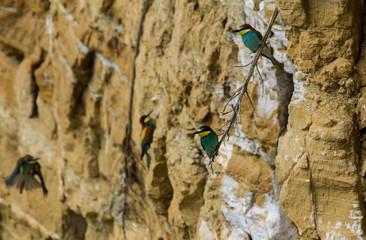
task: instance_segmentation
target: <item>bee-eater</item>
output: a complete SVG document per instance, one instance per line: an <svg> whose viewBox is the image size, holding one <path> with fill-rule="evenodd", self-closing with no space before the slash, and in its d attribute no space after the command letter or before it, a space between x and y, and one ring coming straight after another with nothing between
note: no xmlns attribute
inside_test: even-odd
<svg viewBox="0 0 366 240"><path fill-rule="evenodd" d="M149 113L140 117L140 123L142 127L141 136L141 151L142 149L141 157L141 161L146 153L147 161L147 165L148 169L150 167L151 159L150 155L147 152L153 140L153 135L156 128L156 126L153 120L150 116L150 115L152 111L149 112Z"/></svg>
<svg viewBox="0 0 366 240"><path fill-rule="evenodd" d="M42 176L40 163L36 162L40 159L38 157L34 157L30 155L26 155L19 159L16 167L10 176L6 178L5 182L7 187L11 187L15 184L17 188L19 188L22 194L23 188L26 190L31 190L42 186L43 194L47 195L48 191L44 183L44 180ZM39 178L41 182L40 184L34 177L34 175L38 175Z"/></svg>
<svg viewBox="0 0 366 240"><path fill-rule="evenodd" d="M250 25L249 24L245 24L235 30L233 30L233 32L237 32L242 36L242 40L244 44L248 49L254 53L258 50L262 43L262 34L256 30ZM262 50L261 55L269 59L273 64L279 66L282 70L283 68L283 64L277 61L272 54L272 53L269 47L265 44L265 45Z"/></svg>
<svg viewBox="0 0 366 240"><path fill-rule="evenodd" d="M194 134L198 134L200 136L201 144L203 148L207 154L210 158L214 156L218 143L218 138L215 132L208 126L202 126L195 132L194 133Z"/></svg>

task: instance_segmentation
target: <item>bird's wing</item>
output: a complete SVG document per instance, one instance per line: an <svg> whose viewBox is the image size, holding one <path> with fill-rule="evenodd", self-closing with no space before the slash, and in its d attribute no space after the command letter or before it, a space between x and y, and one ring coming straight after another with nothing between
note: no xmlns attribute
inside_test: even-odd
<svg viewBox="0 0 366 240"><path fill-rule="evenodd" d="M36 163L36 165L34 169L34 173L32 173L38 175L39 178L41 182L41 185L44 195L47 195L48 191L45 185L43 177L40 169L41 167L39 163Z"/></svg>
<svg viewBox="0 0 366 240"><path fill-rule="evenodd" d="M219 141L217 136L215 133L216 141L216 149L214 150L218 150L217 149ZM218 151L217 151L216 156L218 156Z"/></svg>
<svg viewBox="0 0 366 240"><path fill-rule="evenodd" d="M140 139L141 139L141 143L143 143L145 135L145 134L147 127L146 126L144 127L143 128L141 132Z"/></svg>
<svg viewBox="0 0 366 240"><path fill-rule="evenodd" d="M256 32L259 39L262 40L263 38L262 34L258 31L255 30L255 32Z"/></svg>
<svg viewBox="0 0 366 240"><path fill-rule="evenodd" d="M201 144L202 148L206 151L204 144L202 142L202 137L200 143L201 141Z"/></svg>
<svg viewBox="0 0 366 240"><path fill-rule="evenodd" d="M257 31L251 31L244 35L243 36L243 41L245 46L254 53L256 52L261 45L262 43L262 41L259 36Z"/></svg>
<svg viewBox="0 0 366 240"><path fill-rule="evenodd" d="M23 163L24 160L22 159L20 159L17 164L17 165L10 176L8 176L5 180L6 186L9 187L13 185L15 181L16 176L19 174L20 168Z"/></svg>
<svg viewBox="0 0 366 240"><path fill-rule="evenodd" d="M31 175L27 175L25 178L25 182L24 189L27 190L32 190L38 188L42 186L41 183L40 183Z"/></svg>
<svg viewBox="0 0 366 240"><path fill-rule="evenodd" d="M266 43L265 46L263 49L261 54L266 57L272 60L273 56L272 53L273 51ZM256 30L257 36L260 40L262 42L263 37L261 33L257 31ZM259 44L258 49L260 46ZM276 60L275 60L276 62L278 61Z"/></svg>
<svg viewBox="0 0 366 240"><path fill-rule="evenodd" d="M22 190L23 190L23 187L26 190L31 190L42 186L41 185L33 176L32 173L27 173L29 174L16 174L14 178L13 179L13 185L17 186L15 187Z"/></svg>
<svg viewBox="0 0 366 240"><path fill-rule="evenodd" d="M141 144L147 144L152 142L153 138L154 128L153 128L149 126L145 128L144 127L142 134L142 140Z"/></svg>
<svg viewBox="0 0 366 240"><path fill-rule="evenodd" d="M15 187L19 189L21 185L21 184L24 180L25 179L19 176L21 175L15 175L15 177L13 179L12 185L13 185L17 186Z"/></svg>

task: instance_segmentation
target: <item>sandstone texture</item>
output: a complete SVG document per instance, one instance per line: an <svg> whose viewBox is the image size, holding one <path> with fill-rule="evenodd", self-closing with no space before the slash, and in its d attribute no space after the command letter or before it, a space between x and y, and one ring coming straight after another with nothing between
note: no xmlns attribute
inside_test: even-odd
<svg viewBox="0 0 366 240"><path fill-rule="evenodd" d="M287 32L288 42L287 48L288 58L292 60L297 67L294 76L295 88L289 108L289 115L287 133L280 139L276 161L276 173L281 189L280 199L283 209L296 226L301 239L365 239L365 209L363 193L364 189L363 157L361 149L363 124L362 119L364 113L362 95L362 88L363 76L356 74L363 71L361 45L364 1L295 1L291 3L281 0L277 2L283 18L290 26Z"/></svg>
<svg viewBox="0 0 366 240"><path fill-rule="evenodd" d="M3 166L0 170L2 179L11 174L19 157L28 153L41 158L42 171L49 193L45 198L40 189L21 193L15 188L0 187L0 239L211 239L293 240L300 239L364 239L366 176L364 132L366 125L365 67L366 45L361 41L364 24L364 1L340 0L325 1L247 0L243 1L181 0L152 1L145 18L137 57L132 116L132 141L129 162L125 165L123 151L125 144L134 55L143 1L87 0L2 0L0 6L0 156ZM241 66L250 63L254 57L244 46L239 35L230 31L247 22L263 33L276 6L280 11L267 42L274 48L274 56L285 65L285 73L261 57L248 89L255 111L245 96L242 102L240 120L234 126L231 137L222 145L213 165L214 175L209 171L207 158L194 131L203 124L218 129L230 116L220 114L228 99L243 82L250 68ZM151 110L157 126L149 153L153 159L149 170L146 166L146 160L140 161L140 116Z"/></svg>

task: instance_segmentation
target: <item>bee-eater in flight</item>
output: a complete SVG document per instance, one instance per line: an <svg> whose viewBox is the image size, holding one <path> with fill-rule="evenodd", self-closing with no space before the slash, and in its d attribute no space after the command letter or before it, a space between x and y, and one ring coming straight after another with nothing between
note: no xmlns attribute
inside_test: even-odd
<svg viewBox="0 0 366 240"><path fill-rule="evenodd" d="M207 155L211 158L214 156L218 143L218 138L215 132L208 126L202 126L195 132L194 133L194 134L198 134L200 136L201 144Z"/></svg>
<svg viewBox="0 0 366 240"><path fill-rule="evenodd" d="M142 127L141 136L141 161L146 153L147 161L147 165L148 169L150 167L151 159L150 155L147 152L153 140L153 135L156 128L156 126L153 120L150 116L150 115L152 111L149 112L149 113L140 117L140 123Z"/></svg>
<svg viewBox="0 0 366 240"><path fill-rule="evenodd" d="M26 155L19 159L16 167L10 176L6 178L5 182L7 187L10 187L14 185L19 189L21 194L24 188L26 190L31 190L42 186L43 194L47 195L48 191L45 185L43 177L41 171L41 167L38 162L39 158L38 157L34 157L30 155ZM34 177L34 174L38 176L40 180L40 184Z"/></svg>
<svg viewBox="0 0 366 240"><path fill-rule="evenodd" d="M254 53L258 50L262 43L262 34L256 30L250 25L249 24L245 24L243 25L237 29L232 31L232 32L239 33L241 36L244 44L250 51ZM265 45L262 50L261 55L269 59L273 64L279 66L282 70L283 68L283 64L277 61L272 54L272 52L269 47L265 44Z"/></svg>

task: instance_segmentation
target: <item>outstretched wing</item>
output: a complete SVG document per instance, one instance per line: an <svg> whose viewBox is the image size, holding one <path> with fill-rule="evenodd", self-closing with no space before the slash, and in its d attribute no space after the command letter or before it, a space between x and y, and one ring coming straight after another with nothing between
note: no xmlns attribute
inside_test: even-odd
<svg viewBox="0 0 366 240"><path fill-rule="evenodd" d="M5 181L7 187L11 187L15 182L16 177L19 173L21 166L25 160L24 159L20 159L17 164L17 165L13 171L11 175L6 178Z"/></svg>
<svg viewBox="0 0 366 240"><path fill-rule="evenodd" d="M43 191L43 194L46 195L48 194L48 191L45 185L45 184L41 171L41 167L39 163L36 163L36 165L34 169L34 173L32 173L38 175L39 178L41 182L41 186Z"/></svg>

